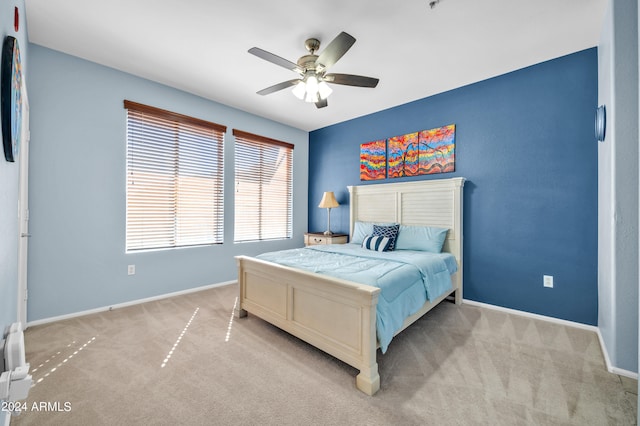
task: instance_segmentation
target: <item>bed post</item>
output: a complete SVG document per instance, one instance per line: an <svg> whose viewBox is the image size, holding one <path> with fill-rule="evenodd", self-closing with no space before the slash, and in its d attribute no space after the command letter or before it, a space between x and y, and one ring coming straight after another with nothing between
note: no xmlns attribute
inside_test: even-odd
<svg viewBox="0 0 640 426"><path fill-rule="evenodd" d="M462 277L461 275L457 277L456 278L456 288L455 292L454 299L456 305L461 305L463 300L463 290L462 283L461 279Z"/></svg>
<svg viewBox="0 0 640 426"><path fill-rule="evenodd" d="M368 324L368 329L362 329L362 364L360 367L360 372L356 378L356 387L363 392L370 396L374 395L380 389L380 380L377 361L377 344L376 321L377 312L376 307L377 306L378 292L373 296L372 304L367 309L363 310L363 325Z"/></svg>
<svg viewBox="0 0 640 426"><path fill-rule="evenodd" d="M370 396L372 396L379 390L380 386L380 378L378 372L378 367L376 362L372 368L372 369L363 370L357 375L356 380L356 387L361 391Z"/></svg>
<svg viewBox="0 0 640 426"><path fill-rule="evenodd" d="M456 286L455 297L455 305L461 305L463 300L463 228L463 224L462 220L463 214L463 189L465 180L462 176L451 180L454 186L454 225L457 232L456 250L458 258L458 270L455 275L455 282Z"/></svg>
<svg viewBox="0 0 640 426"><path fill-rule="evenodd" d="M353 237L354 228L356 219L357 206L356 205L357 199L355 196L355 191L357 187L353 186L347 186L349 194L349 204L350 214L349 237L349 241L351 241Z"/></svg>
<svg viewBox="0 0 640 426"><path fill-rule="evenodd" d="M234 307L235 317L239 319L247 316L248 312L244 309L241 308L241 304L245 297L244 278L243 269L241 264L242 260L238 257L236 257L236 261L238 268L238 277L239 293L238 298Z"/></svg>

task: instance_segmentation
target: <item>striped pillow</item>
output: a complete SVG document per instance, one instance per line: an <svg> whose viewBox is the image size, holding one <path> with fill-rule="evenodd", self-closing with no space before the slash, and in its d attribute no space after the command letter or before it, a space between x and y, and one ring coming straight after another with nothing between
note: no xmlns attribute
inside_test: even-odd
<svg viewBox="0 0 640 426"><path fill-rule="evenodd" d="M374 236L368 235L363 239L362 247L366 249L371 250L382 252L388 250L391 243L391 241L389 238L380 236Z"/></svg>

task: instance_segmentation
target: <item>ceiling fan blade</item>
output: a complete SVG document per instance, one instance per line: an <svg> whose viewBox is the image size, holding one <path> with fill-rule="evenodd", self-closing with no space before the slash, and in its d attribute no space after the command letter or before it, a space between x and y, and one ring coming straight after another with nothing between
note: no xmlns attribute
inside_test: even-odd
<svg viewBox="0 0 640 426"><path fill-rule="evenodd" d="M362 76L358 75L344 74L326 74L323 79L328 83L338 84L352 86L372 88L376 87L380 79L375 78Z"/></svg>
<svg viewBox="0 0 640 426"><path fill-rule="evenodd" d="M250 49L249 48L248 52L260 58L272 63L301 74L303 73L303 70L296 64L288 60L259 48L254 47Z"/></svg>
<svg viewBox="0 0 640 426"><path fill-rule="evenodd" d="M323 101L322 99L315 103L315 104L318 109L320 108L327 107L328 103L326 97Z"/></svg>
<svg viewBox="0 0 640 426"><path fill-rule="evenodd" d="M285 81L258 91L257 94L261 95L265 95L270 94L275 92L295 85L300 81L302 80L299 79L295 79L293 80Z"/></svg>
<svg viewBox="0 0 640 426"><path fill-rule="evenodd" d="M315 63L323 65L325 70L327 69L336 63L351 47L355 43L356 39L345 32L341 32L336 38L334 38L319 56Z"/></svg>

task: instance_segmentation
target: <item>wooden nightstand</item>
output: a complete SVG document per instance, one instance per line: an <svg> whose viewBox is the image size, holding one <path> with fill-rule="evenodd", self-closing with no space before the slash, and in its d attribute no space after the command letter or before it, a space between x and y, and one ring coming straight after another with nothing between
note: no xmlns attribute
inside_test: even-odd
<svg viewBox="0 0 640 426"><path fill-rule="evenodd" d="M337 234L325 235L322 233L304 233L304 242L305 246L314 245L337 244L343 244L347 243L348 239L348 235L344 234Z"/></svg>

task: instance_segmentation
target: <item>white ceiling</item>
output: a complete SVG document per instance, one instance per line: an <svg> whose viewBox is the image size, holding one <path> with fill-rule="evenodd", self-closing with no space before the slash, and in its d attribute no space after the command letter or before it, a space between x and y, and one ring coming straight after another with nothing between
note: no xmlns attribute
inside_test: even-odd
<svg viewBox="0 0 640 426"><path fill-rule="evenodd" d="M432 9L428 0L329 0L309 2L287 0L25 0L29 41L34 43L155 81L261 116L309 131L442 92L597 45L608 0L442 0ZM313 36L321 41L320 51L342 31L352 34L358 41L329 72L364 75L379 78L381 83L374 89L333 85L328 107L319 109L294 97L289 89L265 96L256 95L256 91L280 82L296 78L297 74L247 53L248 48L256 46L294 62L306 52L303 41Z"/></svg>

